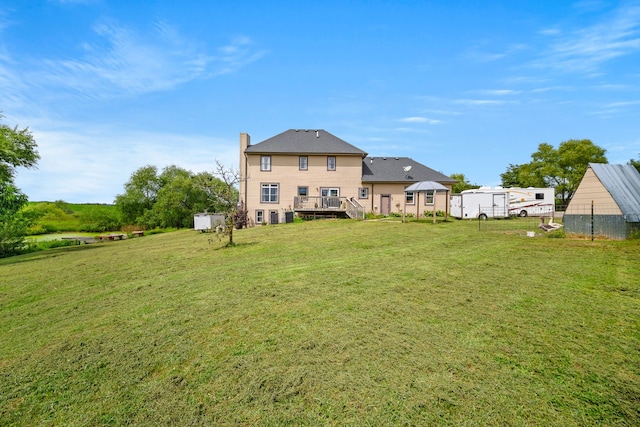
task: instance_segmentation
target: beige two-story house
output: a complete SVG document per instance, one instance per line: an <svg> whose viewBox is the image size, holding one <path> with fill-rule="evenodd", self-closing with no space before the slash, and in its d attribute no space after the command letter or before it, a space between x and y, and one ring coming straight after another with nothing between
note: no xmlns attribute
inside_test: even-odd
<svg viewBox="0 0 640 427"><path fill-rule="evenodd" d="M444 193L406 193L404 188L418 181L435 181L450 189L455 180L406 157L369 157L367 153L324 130L299 130L291 129L252 146L249 134L240 133L240 199L245 205L251 222L257 224L282 222L294 213L300 215L363 218L365 213L388 215L394 212L420 216L437 206L443 211L448 204L448 195Z"/></svg>

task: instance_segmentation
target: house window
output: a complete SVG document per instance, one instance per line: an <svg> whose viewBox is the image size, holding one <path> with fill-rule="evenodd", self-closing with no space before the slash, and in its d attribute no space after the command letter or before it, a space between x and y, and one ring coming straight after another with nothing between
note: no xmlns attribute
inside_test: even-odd
<svg viewBox="0 0 640 427"><path fill-rule="evenodd" d="M405 204L414 204L415 202L415 193L413 192L405 192Z"/></svg>
<svg viewBox="0 0 640 427"><path fill-rule="evenodd" d="M260 169L262 171L271 171L271 156L261 156L261 160Z"/></svg>
<svg viewBox="0 0 640 427"><path fill-rule="evenodd" d="M308 195L308 187L298 187L298 196L303 197L309 196Z"/></svg>
<svg viewBox="0 0 640 427"><path fill-rule="evenodd" d="M299 169L302 170L307 170L308 168L308 157L306 156L300 156L299 159Z"/></svg>
<svg viewBox="0 0 640 427"><path fill-rule="evenodd" d="M435 194L434 190L426 190L425 195L425 205L430 205L434 204L434 196Z"/></svg>
<svg viewBox="0 0 640 427"><path fill-rule="evenodd" d="M256 210L256 214L255 218L256 224L261 224L265 222L264 219L264 211L262 210Z"/></svg>
<svg viewBox="0 0 640 427"><path fill-rule="evenodd" d="M279 184L262 184L261 189L261 203L278 203L278 196Z"/></svg>
<svg viewBox="0 0 640 427"><path fill-rule="evenodd" d="M362 199L368 199L369 195L369 188L365 187L361 187L363 188L359 188L359 198Z"/></svg>
<svg viewBox="0 0 640 427"><path fill-rule="evenodd" d="M334 171L336 170L336 157L334 156L328 156L327 159L327 170Z"/></svg>

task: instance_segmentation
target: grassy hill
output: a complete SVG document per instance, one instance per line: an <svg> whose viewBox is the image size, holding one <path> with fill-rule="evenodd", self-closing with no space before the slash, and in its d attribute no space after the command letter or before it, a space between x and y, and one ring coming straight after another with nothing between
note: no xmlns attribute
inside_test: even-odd
<svg viewBox="0 0 640 427"><path fill-rule="evenodd" d="M230 248L202 233L183 231L112 242L57 249L0 260L0 425L410 425L636 425L640 423L640 247L637 241L583 241L480 232L474 222L420 223L338 221L285 224L238 231L233 238L239 245Z"/></svg>

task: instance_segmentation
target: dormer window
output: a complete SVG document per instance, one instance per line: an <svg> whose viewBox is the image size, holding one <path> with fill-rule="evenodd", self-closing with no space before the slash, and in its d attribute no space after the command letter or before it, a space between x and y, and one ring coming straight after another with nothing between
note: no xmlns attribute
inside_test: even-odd
<svg viewBox="0 0 640 427"><path fill-rule="evenodd" d="M260 169L262 171L271 171L271 156L265 155L266 156L261 156L261 160Z"/></svg>

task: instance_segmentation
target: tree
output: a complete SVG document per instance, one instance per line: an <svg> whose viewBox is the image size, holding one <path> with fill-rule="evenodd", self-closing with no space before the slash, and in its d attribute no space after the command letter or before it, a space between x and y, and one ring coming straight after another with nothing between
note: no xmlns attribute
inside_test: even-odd
<svg viewBox="0 0 640 427"><path fill-rule="evenodd" d="M20 249L24 246L24 238L29 222L29 218L21 214L21 209L27 202L27 196L20 191L14 184L14 179L17 167L34 168L40 158L36 149L37 145L28 128L20 129L2 124L0 128L0 257L8 256L19 253Z"/></svg>
<svg viewBox="0 0 640 427"><path fill-rule="evenodd" d="M561 143L557 149L547 143L543 143L538 146L538 150L531 155L532 161L526 164L516 165L510 164L505 173L501 174L502 185L506 187L554 187L563 205L570 200L587 168L589 163L607 163L606 150L597 146L587 139L577 140L572 139Z"/></svg>
<svg viewBox="0 0 640 427"><path fill-rule="evenodd" d="M227 168L220 162L216 159L216 168L211 178L201 180L200 184L210 196L210 200L216 205L216 212L225 214L225 226L222 235L229 235L229 241L226 246L233 246L233 231L234 227L241 228L246 225L247 219L247 212L243 205L239 206L239 193L236 187L239 182L239 173L231 168Z"/></svg>
<svg viewBox="0 0 640 427"><path fill-rule="evenodd" d="M629 160L628 164L634 166L640 173L640 157L638 160L630 159L630 162Z"/></svg>
<svg viewBox="0 0 640 427"><path fill-rule="evenodd" d="M465 190L479 188L479 186L475 184L470 184L468 180L463 173L455 173L450 175L451 178L457 181L456 183L452 185L452 193L459 193Z"/></svg>
<svg viewBox="0 0 640 427"><path fill-rule="evenodd" d="M121 214L124 223L133 224L141 224L141 221L146 211L151 210L157 198L157 194L161 187L161 183L157 173L157 167L148 165L135 171L129 180L124 186L125 192L116 196L115 204Z"/></svg>

